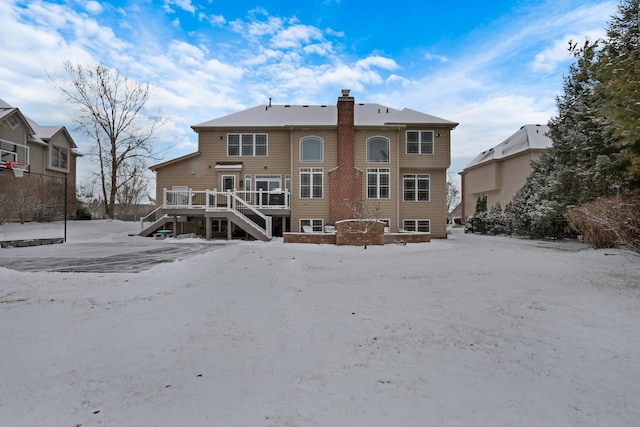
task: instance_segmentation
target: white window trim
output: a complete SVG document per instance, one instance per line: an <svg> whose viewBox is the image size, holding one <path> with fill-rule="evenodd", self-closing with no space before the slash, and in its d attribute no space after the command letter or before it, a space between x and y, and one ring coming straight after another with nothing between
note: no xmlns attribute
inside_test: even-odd
<svg viewBox="0 0 640 427"><path fill-rule="evenodd" d="M230 190L232 191L236 191L236 184L237 186L236 179L236 175L221 175L221 187L220 187L222 191L226 191L225 188L225 178L232 178L233 186L234 187Z"/></svg>
<svg viewBox="0 0 640 427"><path fill-rule="evenodd" d="M309 225L311 225L313 229L313 232L323 232L324 230L324 220L321 218L300 218L299 221L299 228L300 232L303 232L303 222L309 222Z"/></svg>
<svg viewBox="0 0 640 427"><path fill-rule="evenodd" d="M391 159L391 143L390 139L384 136L378 135L370 137L366 139L366 159L367 163L373 163L377 164L382 163L390 163ZM387 143L387 160L385 161L378 161L368 160L370 159L369 154L370 154L369 149L369 142L375 139L382 139L386 141Z"/></svg>
<svg viewBox="0 0 640 427"><path fill-rule="evenodd" d="M302 137L299 142L299 155L300 163L324 163L324 139L318 136L314 135L307 135L309 136ZM303 160L303 142L308 139L315 139L320 141L321 147L320 153L321 159L319 160Z"/></svg>
<svg viewBox="0 0 640 427"><path fill-rule="evenodd" d="M391 190L392 186L391 177L391 168L367 168L365 177L366 181L366 191L367 199L379 199L386 200L391 198ZM380 197L380 192L381 188L380 181L380 177L382 174L387 175L389 179L388 188L387 186L388 197ZM376 197L369 197L369 174L374 174L377 176L376 193Z"/></svg>
<svg viewBox="0 0 640 427"><path fill-rule="evenodd" d="M67 172L70 170L70 158L71 150L67 147L51 144L49 150L49 167L54 170L57 170ZM60 153L65 152L66 156L66 166L53 165L54 149L58 149L59 156L62 154ZM61 158L59 157L59 162Z"/></svg>
<svg viewBox="0 0 640 427"><path fill-rule="evenodd" d="M405 154L410 155L435 155L435 132L432 130L407 130L405 133ZM418 133L418 153L408 153L408 135L410 132L414 132ZM421 140L423 132L431 133L432 136L431 141L431 145L432 149L431 152L423 153L422 150L422 142Z"/></svg>
<svg viewBox="0 0 640 427"><path fill-rule="evenodd" d="M244 178L243 184L243 189L245 196L244 196L246 201L250 203L252 202L252 190L251 192L252 186L252 176L250 175L245 175Z"/></svg>
<svg viewBox="0 0 640 427"><path fill-rule="evenodd" d="M306 167L304 168L300 168L299 175L300 182L299 191L299 199L324 199L324 168L316 168ZM317 197L314 196L313 191L314 187L313 183L313 179L316 174L320 176L322 181L321 196ZM306 174L310 175L309 192L309 197L302 196L302 190L303 186L302 183L302 174Z"/></svg>
<svg viewBox="0 0 640 427"><path fill-rule="evenodd" d="M431 190L431 183L430 174L426 173L416 173L412 174L403 174L402 179L402 200L405 202L417 202L419 203L430 202ZM425 179L424 176L428 182L427 195L427 200L418 200L418 181L421 179ZM408 180L412 180L416 183L415 192L415 199L409 199L405 198L405 182Z"/></svg>
<svg viewBox="0 0 640 427"><path fill-rule="evenodd" d="M404 232L405 231L410 231L406 229L406 223L409 222L413 222L413 223L415 230L411 230L411 232L419 232L418 229L419 228L418 223L423 221L428 223L428 227L429 231L426 232L429 233L431 232L431 220L429 219L403 219L402 224Z"/></svg>
<svg viewBox="0 0 640 427"><path fill-rule="evenodd" d="M227 136L227 157L267 157L269 149L268 137L268 133L228 133ZM265 154L256 155L256 138L258 135L262 135L265 137L266 145L266 150ZM243 136L247 136L252 135L252 155L243 155ZM233 135L238 137L238 154L229 154L230 141L230 137Z"/></svg>

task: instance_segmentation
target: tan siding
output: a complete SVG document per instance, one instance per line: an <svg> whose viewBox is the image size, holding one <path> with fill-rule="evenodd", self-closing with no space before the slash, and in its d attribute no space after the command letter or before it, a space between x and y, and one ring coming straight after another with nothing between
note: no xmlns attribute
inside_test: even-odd
<svg viewBox="0 0 640 427"><path fill-rule="evenodd" d="M299 220L302 218L321 218L326 224L329 220L330 214L330 207L329 203L330 197L328 172L337 166L337 134L335 129L310 128L308 129L295 129L292 134L292 208L291 225L292 231L299 231ZM323 199L300 199L300 167L323 168ZM316 136L324 139L324 161L321 163L300 163L300 140L306 136Z"/></svg>
<svg viewBox="0 0 640 427"><path fill-rule="evenodd" d="M11 128L4 120L0 126L0 138L8 141L15 142L19 144L26 145L26 132L22 126L16 126L15 128Z"/></svg>
<svg viewBox="0 0 640 427"><path fill-rule="evenodd" d="M514 198L516 193L525 183L531 172L530 162L539 159L541 151L529 150L521 154L498 161L493 161L465 172L464 183L464 210L467 217L474 213L478 197L487 196L487 204L489 209L498 202L503 209Z"/></svg>
<svg viewBox="0 0 640 427"><path fill-rule="evenodd" d="M432 169L430 170L403 170L402 173L428 173L430 176L430 198L429 202L406 202L402 201L400 205L400 216L397 225L401 229L404 219L427 219L431 220L431 233L434 238L446 238L446 170Z"/></svg>
<svg viewBox="0 0 640 427"><path fill-rule="evenodd" d="M403 167L418 167L441 168L448 168L450 165L450 131L448 128L428 127L409 127L406 129L401 130L399 134L400 138L400 162ZM406 154L406 130L411 130L434 131L434 154ZM436 134L440 134L439 138Z"/></svg>
<svg viewBox="0 0 640 427"><path fill-rule="evenodd" d="M395 129L357 128L355 135L355 166L359 169L363 171L362 188L362 192L364 199L364 211L371 213L380 210L379 218L391 220L391 226L393 231L397 225L397 207L398 199L397 180L398 154L398 131ZM390 199L367 199L367 168L386 168L390 169ZM367 156L366 145L367 139L376 136L381 136L390 139L390 160L388 163L376 162L371 163L367 162Z"/></svg>
<svg viewBox="0 0 640 427"><path fill-rule="evenodd" d="M37 173L44 173L45 169L48 165L48 160L47 156L48 152L47 148L43 146L34 144L29 144L30 166L30 171Z"/></svg>
<svg viewBox="0 0 640 427"><path fill-rule="evenodd" d="M337 130L333 127L311 127L287 129L265 129L257 128L250 131L233 129L200 130L199 135L199 155L166 165L157 170L157 202L162 203L162 189L184 184L195 190L220 188L222 175L235 175L237 182L246 175L251 175L254 181L256 175L278 175L282 177L282 186L286 174L291 174L291 231L298 231L300 218L322 218L326 224L330 216L329 171L337 167ZM431 219L431 229L434 237L446 237L445 189L446 170L450 162L450 129L419 127L415 130L431 130L442 135L435 138L434 155L406 155L404 126L394 127L358 127L355 132L355 167L363 171L362 187L366 209L371 212L379 205L381 209L380 218L391 220L392 231L397 231L403 218ZM268 133L268 157L227 157L227 133ZM405 170L430 174L431 202L409 206L402 202L402 177L398 171L400 166ZM300 199L299 173L301 167L323 167L324 194L322 199ZM366 199L366 168L390 168L390 199ZM318 136L324 139L324 161L320 163L300 163L300 139L305 136ZM382 136L390 139L390 163L366 163L366 140L374 136ZM219 161L243 163L242 171L217 170L213 167Z"/></svg>

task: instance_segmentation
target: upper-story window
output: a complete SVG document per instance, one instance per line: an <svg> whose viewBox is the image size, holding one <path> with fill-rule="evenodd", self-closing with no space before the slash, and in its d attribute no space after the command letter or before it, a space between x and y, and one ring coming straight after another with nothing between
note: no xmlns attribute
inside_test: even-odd
<svg viewBox="0 0 640 427"><path fill-rule="evenodd" d="M69 155L69 148L60 147L52 144L51 149L51 167L54 168L64 169L68 169L69 165L68 163Z"/></svg>
<svg viewBox="0 0 640 427"><path fill-rule="evenodd" d="M390 142L388 138L378 136L367 139L367 162L390 162L390 157L389 155L390 151Z"/></svg>
<svg viewBox="0 0 640 427"><path fill-rule="evenodd" d="M267 156L268 148L268 141L267 134L228 134L228 143L227 150L228 156Z"/></svg>
<svg viewBox="0 0 640 427"><path fill-rule="evenodd" d="M434 131L406 131L406 154L434 154Z"/></svg>
<svg viewBox="0 0 640 427"><path fill-rule="evenodd" d="M324 142L322 138L314 136L310 136L300 139L300 162L323 162L323 148Z"/></svg>

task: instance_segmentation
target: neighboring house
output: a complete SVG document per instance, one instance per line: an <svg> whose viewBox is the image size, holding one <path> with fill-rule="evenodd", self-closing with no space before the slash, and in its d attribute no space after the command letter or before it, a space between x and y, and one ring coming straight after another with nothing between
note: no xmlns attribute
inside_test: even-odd
<svg viewBox="0 0 640 427"><path fill-rule="evenodd" d="M50 196L52 191L59 191L64 194L64 180L66 176L67 190L67 214L73 214L75 210L76 190L76 165L77 157L82 155L76 151L77 147L70 134L64 126L42 126L27 117L17 108L13 107L4 101L0 99L0 173L0 194L6 212L10 207L11 202L21 197L20 203L24 203L29 196L35 196L36 181L43 182L43 177L47 177L51 183L58 182L44 189L40 183L37 189L43 192L43 196ZM28 172L19 178L6 168L8 163L24 169ZM26 219L38 219L29 217L28 211ZM22 195L17 194L20 190L24 190ZM24 212L19 215L23 219Z"/></svg>
<svg viewBox="0 0 640 427"><path fill-rule="evenodd" d="M460 172L462 188L462 218L466 219L475 212L476 205L478 198L487 195L487 205L489 209L498 202L504 210L507 203L513 200L516 193L525 183L532 170L531 162L537 160L542 152L551 147L552 141L547 135L549 128L545 125L524 125L519 130L504 141L496 146L479 154Z"/></svg>
<svg viewBox="0 0 640 427"><path fill-rule="evenodd" d="M463 225L462 216L462 202L459 202L449 214L448 224L454 226L459 225Z"/></svg>
<svg viewBox="0 0 640 427"><path fill-rule="evenodd" d="M232 226L264 240L288 231L298 232L307 231L319 232L343 219L374 217L383 221L389 231L428 231L435 238L446 238L446 171L450 164L450 133L458 123L408 109L399 110L376 104L357 104L346 89L335 105L262 105L193 126L198 135L198 151L151 167L157 175L156 187L159 210L169 216L149 228L142 234L150 234L165 222L173 222L173 230L201 234L209 238L218 233L230 235Z"/></svg>

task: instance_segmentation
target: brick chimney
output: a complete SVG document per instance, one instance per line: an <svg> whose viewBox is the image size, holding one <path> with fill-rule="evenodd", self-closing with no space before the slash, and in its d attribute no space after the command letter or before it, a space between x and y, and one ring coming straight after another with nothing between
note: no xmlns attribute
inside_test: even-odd
<svg viewBox="0 0 640 427"><path fill-rule="evenodd" d="M357 217L355 210L360 206L362 199L362 173L354 167L355 151L354 98L349 95L349 89L342 89L342 96L338 97L337 108L337 157L338 168L329 173L330 185L330 221L334 223L341 220Z"/></svg>

